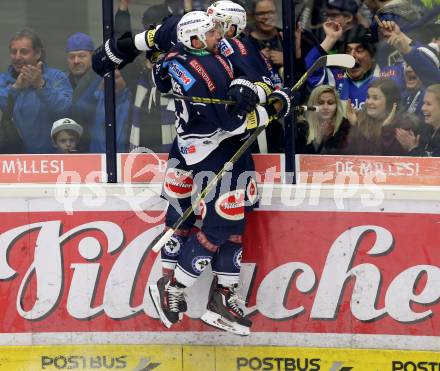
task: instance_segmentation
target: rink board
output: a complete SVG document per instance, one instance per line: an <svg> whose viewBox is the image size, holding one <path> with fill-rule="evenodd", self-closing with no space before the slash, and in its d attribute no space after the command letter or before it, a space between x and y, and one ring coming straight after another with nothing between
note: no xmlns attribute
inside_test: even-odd
<svg viewBox="0 0 440 371"><path fill-rule="evenodd" d="M434 352L418 351L364 350L321 348L268 347L187 346L169 345L164 346L118 345L89 345L87 346L61 346L1 347L0 370L8 371L13 370L29 371L46 370L50 371L61 370L122 370L139 371L143 370L192 371L215 371L294 370L359 371L438 370L440 366L440 355Z"/></svg>
<svg viewBox="0 0 440 371"><path fill-rule="evenodd" d="M159 198L160 184L148 187L134 186L77 185L1 187L0 238L0 346L36 346L84 344L84 349L97 344L128 344L122 348L147 345L176 344L188 346L203 345L215 347L217 360L219 346L237 346L234 351L241 351L247 346L272 346L264 351L274 351L273 346L296 347L306 357L309 348L340 348L343 355L346 348L433 351L440 351L440 249L440 193L437 188L421 190L417 188L379 189L372 187L345 188L266 186L260 189L262 198L260 208L249 215L244 246L241 295L247 299L246 312L254 323L250 337L240 337L211 328L199 320L205 311L211 276L208 270L187 292L188 310L182 322L167 330L160 324L146 288L161 275L160 257L148 249L149 242L161 232L165 203ZM409 358L424 363L424 358L411 358L417 353L407 353ZM327 362L347 361L351 359L338 357Z"/></svg>

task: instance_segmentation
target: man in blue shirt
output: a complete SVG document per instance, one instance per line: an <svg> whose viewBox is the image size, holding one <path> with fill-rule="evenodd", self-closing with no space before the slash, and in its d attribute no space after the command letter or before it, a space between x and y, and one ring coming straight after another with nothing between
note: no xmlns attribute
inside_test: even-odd
<svg viewBox="0 0 440 371"><path fill-rule="evenodd" d="M49 153L53 152L50 133L52 123L58 119L67 116L72 102L72 89L66 76L62 71L48 67L45 63L45 53L43 45L37 34L33 30L25 29L18 32L10 41L9 49L11 64L6 73L0 74L0 109L5 109L9 95L14 100L13 119L22 137L26 153Z"/></svg>

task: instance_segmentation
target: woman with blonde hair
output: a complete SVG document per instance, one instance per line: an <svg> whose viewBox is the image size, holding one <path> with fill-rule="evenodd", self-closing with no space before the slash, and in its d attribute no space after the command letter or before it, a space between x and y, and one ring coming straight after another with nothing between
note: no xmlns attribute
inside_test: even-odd
<svg viewBox="0 0 440 371"><path fill-rule="evenodd" d="M299 121L297 125L296 136L296 153L317 154L349 154L348 139L350 132L355 130L344 116L343 106L338 94L334 87L327 85L320 85L313 89L307 102L308 106L316 106L318 111L307 111L305 117L305 121Z"/></svg>

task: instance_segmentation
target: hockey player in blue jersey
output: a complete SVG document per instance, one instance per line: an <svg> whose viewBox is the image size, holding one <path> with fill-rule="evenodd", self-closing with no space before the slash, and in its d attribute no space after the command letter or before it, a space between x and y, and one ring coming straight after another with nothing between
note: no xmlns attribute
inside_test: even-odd
<svg viewBox="0 0 440 371"><path fill-rule="evenodd" d="M224 37L219 44L220 53L227 58L232 64L238 75L246 76L259 84L261 82L271 85L276 88L280 88L282 83L281 79L273 67L271 63L260 51L244 31L247 23L245 9L240 5L232 1L226 0L220 0L208 7L207 12L213 19L221 24ZM260 97L260 103L264 103L266 97ZM268 86L260 85L265 91Z"/></svg>
<svg viewBox="0 0 440 371"><path fill-rule="evenodd" d="M220 0L208 7L207 12L215 20L221 24L224 37L219 44L220 53L227 58L232 65L236 76L244 76L254 82L258 89L259 101L260 104L265 104L267 100L267 96L276 88L281 88L281 79L269 60L265 57L244 31L246 26L246 13L243 7L236 3L231 1ZM260 153L271 152L282 152L284 147L284 135L281 123L277 121L273 121L269 127L258 138L258 149Z"/></svg>
<svg viewBox="0 0 440 371"><path fill-rule="evenodd" d="M207 11L215 20L221 24L221 33L224 37L219 44L220 53L233 65L235 76L243 76L256 83L261 104L265 104L267 96L275 89L281 87L281 80L269 62L243 32L246 26L246 12L242 6L229 0L221 0L212 4ZM107 40L104 45L96 50L93 57L93 68L98 74L103 75L116 67L120 69L130 62L142 51L146 51L148 54L168 52L172 46L177 43L177 24L182 17L177 15L173 15L164 19L162 24L138 34L133 37L127 33L117 40L111 39Z"/></svg>
<svg viewBox="0 0 440 371"><path fill-rule="evenodd" d="M227 58L233 66L236 76L245 76L257 84L260 101L263 105L266 101L267 95L271 93L273 89L281 87L281 79L272 66L270 62L260 51L244 32L246 25L246 11L242 6L230 0L220 0L209 6L207 10L207 14L211 15L213 19L221 24L221 30L223 37L219 44L220 54ZM134 38L134 43L137 49L141 51L146 51L148 56L160 52L167 52L171 47L177 43L177 39L176 28L181 16L171 16L164 19L162 24L138 34Z"/></svg>
<svg viewBox="0 0 440 371"><path fill-rule="evenodd" d="M166 92L171 88L177 95L200 96L223 99L227 96L239 92L238 102L231 110L221 105L211 105L175 100L177 138L171 151L162 194L170 201L165 224L171 227L180 214L179 209L186 210L191 204L191 196L194 191L200 192L206 184L206 174L216 175L237 151L248 134L248 128L268 124L268 114L264 108L257 105L258 93L254 84L245 78L234 79L234 73L226 58L218 54L218 45L221 35L213 19L204 12L189 12L178 23L178 36L180 43L173 47L154 69L154 78L159 90ZM257 193L250 153L245 153L233 166L227 178L229 183L218 184L215 190L209 193L200 206L202 221L201 231L189 236L194 219L186 221L162 249L163 266L171 271L148 288L161 320L169 328L181 318L187 307L184 297L184 288L192 285L207 265L211 264L218 280L209 297L207 312L202 316L202 320L211 325L241 335L248 335L251 321L245 317L239 305L236 290L239 277L242 242L245 220L245 205L250 206L257 201Z"/></svg>
<svg viewBox="0 0 440 371"><path fill-rule="evenodd" d="M200 96L217 96L236 100L238 104L229 107L227 112L224 107L215 105L191 104L176 99L177 131L178 137L171 151L170 158L177 158L183 163L182 156L192 166L196 166L192 162L205 154L212 158L209 154L221 139L221 156L216 156L216 162L208 167L210 171L218 170L232 156L237 144L236 139L227 138L227 131L236 132L229 126L218 130L210 124L213 118L225 118L231 115L242 120L253 108L258 101L265 101L268 94L280 103L280 117L289 112L290 98L284 91L280 90L271 93L271 81L267 79L267 87L262 84L255 85L248 79L236 79L227 90L218 88L218 82L223 80L215 72L220 63L223 68L222 73L227 75L229 79L254 70L249 59L238 68L233 68L225 58L218 55L214 57L204 50L191 49L190 39L186 42L183 55L188 55L188 49L192 54L205 54L197 57L202 58L203 64L195 60L189 68L176 56L181 66L170 61L177 53L182 52L182 44L171 50L166 59L156 65L155 72L156 84L161 91L166 92L171 88L171 81L180 80L181 84L173 83L173 89L181 94ZM240 311L236 304L236 296L233 290L224 289L224 285L228 279L238 280L237 267L241 251L241 230L244 224L241 213L232 216L220 211L207 219L216 226L222 226L222 215L225 220L234 219L238 233L223 231L231 236L227 242L232 248L224 250L229 254L229 262L233 259L232 267L222 268L225 259L215 259L215 265L220 272L218 287L213 287L208 306L210 309L203 318L209 324L232 322L232 327L223 329L237 333L245 334L249 333L250 321L240 324ZM167 181L164 187L164 195L170 202L166 218L166 225L171 226L180 216L179 212L190 206L194 180L187 169L178 169L172 168L167 171ZM116 43L112 40L106 42L107 47L97 51L95 55L96 69L104 73L120 63L128 63L133 51L133 47L128 51L126 38ZM165 272L169 276L180 258L179 251L188 238L194 219L187 221L175 234L161 252ZM236 14L232 13L237 10L234 3L224 1L226 6L221 10L230 11L227 18L231 21L229 25L222 24L221 34L226 29L234 36L245 27L244 10ZM161 319L169 327L181 317L180 310L186 308L171 299L172 310L163 309ZM233 171L240 171L240 166L252 172L253 166L250 155L246 154L236 165ZM140 37L135 35L136 49L146 49L141 43L151 40L152 30L148 30ZM253 180L243 188L251 195L250 199L255 200L256 185ZM156 40L164 40L161 36L169 25L166 21L154 34ZM197 235L209 247L224 240L217 241L218 235L213 242L199 234ZM157 290L163 290L164 278L157 287L152 288L153 297L157 297ZM203 80L207 86L200 90L200 84L195 84L195 77ZM243 49L234 55L239 63L239 55L250 56L250 53L242 53ZM221 308L224 297L233 307ZM255 124L258 115L254 113L247 119ZM263 80L258 72L253 72L254 80ZM232 211L242 201L229 203L235 207L227 209ZM208 216L212 211L212 203L206 208ZM223 321L216 321L219 315L216 311L220 311ZM168 71L174 77L170 80L168 75L162 71ZM206 62L210 60L216 61L213 66ZM240 198L244 192L240 191L235 194ZM191 236L189 240L194 242L196 236ZM209 223L204 223L205 229L209 228ZM186 124L190 116L191 125ZM230 118L221 124L228 124ZM226 268L233 271L224 273ZM210 263L205 258L203 264ZM179 207L173 207L177 201ZM263 67L264 73L270 76ZM173 287L169 294L173 295ZM232 120L229 124L236 125ZM200 186L194 189L200 191ZM203 166L207 165L202 161Z"/></svg>
<svg viewBox="0 0 440 371"><path fill-rule="evenodd" d="M243 31L246 26L246 11L241 5L229 0L221 0L212 4L207 11L215 20L221 24L221 30L224 37L219 44L220 53L233 65L235 77L243 76L255 83L258 88L259 104L265 104L268 95L276 88L281 88L281 79L270 62ZM149 59L156 62L160 53L168 52L171 47L177 43L177 37L176 28L181 16L177 15L171 15L163 20L162 24L142 32L132 37L129 33L117 40L111 39L105 42L106 47L98 48L93 57L93 68L98 74L103 75L115 67L121 68L132 61L141 51L145 51ZM274 121L269 128L258 137L258 148L260 152L282 152L284 147L284 135L282 126L280 122Z"/></svg>

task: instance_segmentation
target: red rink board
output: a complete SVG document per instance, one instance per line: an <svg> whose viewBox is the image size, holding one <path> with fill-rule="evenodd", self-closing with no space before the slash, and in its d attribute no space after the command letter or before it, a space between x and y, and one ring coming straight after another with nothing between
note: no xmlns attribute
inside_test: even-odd
<svg viewBox="0 0 440 371"><path fill-rule="evenodd" d="M439 310L440 284L439 215L415 213L379 213L315 211L260 211L250 214L245 241L244 259L247 272L256 264L252 282L248 273L244 282L248 289L248 310L252 312L253 332L269 332L408 335L440 336ZM71 216L58 212L40 212L4 212L0 214L0 303L3 309L0 313L0 333L156 331L168 331L156 320L146 288L148 282L157 280L160 269L155 254L144 249L161 228L146 224L130 211L77 211ZM198 319L202 312L191 309L182 322L170 329L177 332L213 330ZM196 293L188 299L190 308L208 293Z"/></svg>

